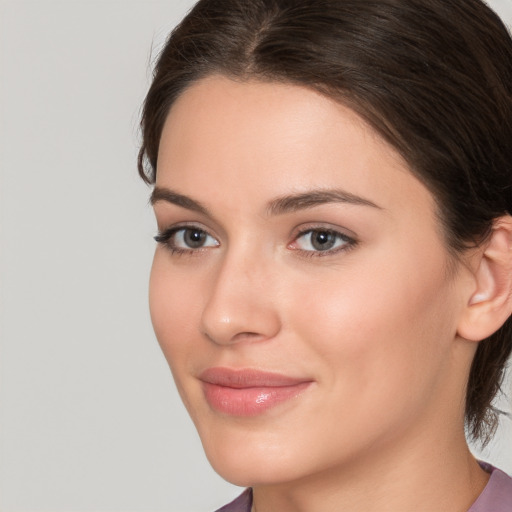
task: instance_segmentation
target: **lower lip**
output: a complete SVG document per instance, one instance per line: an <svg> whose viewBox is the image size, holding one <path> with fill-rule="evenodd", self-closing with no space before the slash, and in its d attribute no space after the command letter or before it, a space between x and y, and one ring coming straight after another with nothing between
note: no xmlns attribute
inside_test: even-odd
<svg viewBox="0 0 512 512"><path fill-rule="evenodd" d="M203 382L203 388L207 402L214 409L225 414L237 416L256 416L284 402L294 399L304 391L312 382L302 382L291 386L234 388Z"/></svg>

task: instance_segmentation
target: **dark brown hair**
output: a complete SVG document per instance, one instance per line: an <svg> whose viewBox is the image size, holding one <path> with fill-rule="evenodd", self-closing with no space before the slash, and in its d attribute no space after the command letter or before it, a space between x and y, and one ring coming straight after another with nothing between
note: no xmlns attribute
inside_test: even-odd
<svg viewBox="0 0 512 512"><path fill-rule="evenodd" d="M413 172L433 192L449 249L455 255L485 239L495 218L512 212L512 41L500 18L480 0L200 0L170 36L156 64L153 82L145 100L141 124L143 137L138 164L140 174L147 183L154 183L162 128L173 102L186 88L203 77L217 73L239 80L253 79L284 82L310 87L352 108L402 154ZM511 317L499 331L480 343L471 369L466 396L466 425L471 438L487 441L496 428L497 416L492 401L500 389L507 360L512 350L512 322Z"/></svg>

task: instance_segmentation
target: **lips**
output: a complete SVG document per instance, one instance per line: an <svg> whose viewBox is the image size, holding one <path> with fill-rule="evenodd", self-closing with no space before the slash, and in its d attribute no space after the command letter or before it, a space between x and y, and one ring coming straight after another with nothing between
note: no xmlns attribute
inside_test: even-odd
<svg viewBox="0 0 512 512"><path fill-rule="evenodd" d="M218 412L236 416L256 416L282 403L293 399L300 395L313 381L308 379L300 379L279 374L249 369L235 369L215 367L205 370L199 377L202 382L205 397L209 405Z"/></svg>

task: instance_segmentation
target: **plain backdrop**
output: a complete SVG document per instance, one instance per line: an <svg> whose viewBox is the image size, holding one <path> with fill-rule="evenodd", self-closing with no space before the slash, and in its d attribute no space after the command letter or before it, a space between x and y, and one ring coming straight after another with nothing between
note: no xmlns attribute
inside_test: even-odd
<svg viewBox="0 0 512 512"><path fill-rule="evenodd" d="M233 498L241 490L226 483L211 470L203 454L198 437L179 400L168 369L152 333L147 306L147 283L153 248L154 223L147 201L150 190L137 177L135 163L137 150L139 109L150 80L151 64L167 34L193 4L192 0L102 0L0 1L0 336L0 512L167 512L211 511ZM504 419L495 442L481 456L512 473L512 422ZM512 25L512 0L494 0L491 4Z"/></svg>

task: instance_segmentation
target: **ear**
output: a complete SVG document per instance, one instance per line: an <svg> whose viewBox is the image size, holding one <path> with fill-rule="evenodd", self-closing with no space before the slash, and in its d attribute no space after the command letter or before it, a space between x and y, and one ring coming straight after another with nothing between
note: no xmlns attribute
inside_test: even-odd
<svg viewBox="0 0 512 512"><path fill-rule="evenodd" d="M473 341L480 341L490 336L500 328L512 313L512 217L508 215L495 219L490 237L474 255L470 263L476 288L472 290L459 323L458 334L463 338Z"/></svg>

